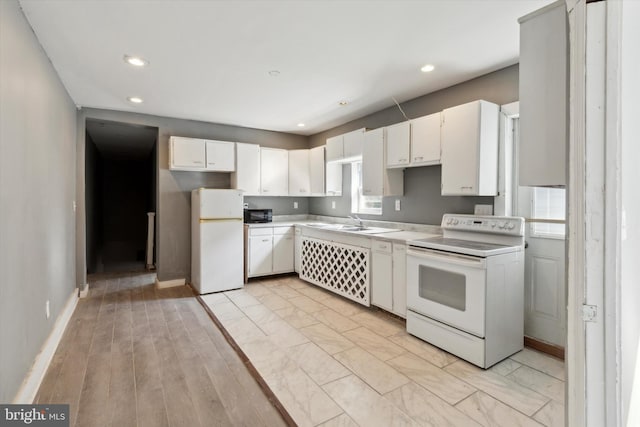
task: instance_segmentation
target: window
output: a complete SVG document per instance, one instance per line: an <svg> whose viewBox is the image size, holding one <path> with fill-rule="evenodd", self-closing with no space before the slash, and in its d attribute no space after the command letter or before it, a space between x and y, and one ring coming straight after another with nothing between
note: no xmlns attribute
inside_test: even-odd
<svg viewBox="0 0 640 427"><path fill-rule="evenodd" d="M354 213L380 215L382 215L382 196L364 196L362 192L362 162L353 162L351 165L351 181L352 179L351 192L352 199L351 208L351 212Z"/></svg>
<svg viewBox="0 0 640 427"><path fill-rule="evenodd" d="M565 201L565 189L559 188L534 187L532 193L532 217L535 219L565 220L565 212L566 208ZM538 222L533 222L531 232L533 236L541 237L564 238L565 234L565 224Z"/></svg>

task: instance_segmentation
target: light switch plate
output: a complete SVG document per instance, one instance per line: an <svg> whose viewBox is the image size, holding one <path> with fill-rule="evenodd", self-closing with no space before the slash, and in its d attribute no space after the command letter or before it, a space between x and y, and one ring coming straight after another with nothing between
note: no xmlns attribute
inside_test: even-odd
<svg viewBox="0 0 640 427"><path fill-rule="evenodd" d="M400 211L401 209L401 203L399 199L396 199L395 202L395 209L396 211Z"/></svg>
<svg viewBox="0 0 640 427"><path fill-rule="evenodd" d="M298 209L298 202L293 202L293 207L294 209Z"/></svg>
<svg viewBox="0 0 640 427"><path fill-rule="evenodd" d="M331 204L332 209L335 209L336 207L336 202L334 201L332 201Z"/></svg>

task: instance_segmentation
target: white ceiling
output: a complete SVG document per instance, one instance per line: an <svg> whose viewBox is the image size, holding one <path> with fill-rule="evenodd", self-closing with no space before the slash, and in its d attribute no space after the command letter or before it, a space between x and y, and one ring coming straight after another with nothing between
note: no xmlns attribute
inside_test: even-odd
<svg viewBox="0 0 640 427"><path fill-rule="evenodd" d="M26 16L75 103L80 106L129 111L310 135L393 105L392 96L402 102L501 68L517 62L519 39L518 18L551 2L547 0L460 0L260 1L150 0L126 1L104 0L19 0ZM145 69L135 69L123 61L124 54L139 55L151 62ZM431 74L420 73L419 68L428 62L437 66ZM141 96L145 102L140 105L132 105L125 99L130 96ZM276 78L268 75L273 69L281 72ZM339 106L341 100L349 101L348 106Z"/></svg>

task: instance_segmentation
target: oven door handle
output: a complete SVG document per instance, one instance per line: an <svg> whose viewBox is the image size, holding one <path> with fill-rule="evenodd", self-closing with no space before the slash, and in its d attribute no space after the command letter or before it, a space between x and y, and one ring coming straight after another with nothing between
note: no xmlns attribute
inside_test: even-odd
<svg viewBox="0 0 640 427"><path fill-rule="evenodd" d="M455 265L472 267L473 268L484 268L485 264L485 258L453 253L410 246L407 250L407 255L425 259L429 259L444 262Z"/></svg>

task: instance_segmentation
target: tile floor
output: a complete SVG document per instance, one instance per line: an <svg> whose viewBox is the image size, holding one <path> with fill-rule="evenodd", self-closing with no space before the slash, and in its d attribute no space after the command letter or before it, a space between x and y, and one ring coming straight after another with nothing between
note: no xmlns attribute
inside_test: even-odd
<svg viewBox="0 0 640 427"><path fill-rule="evenodd" d="M203 300L249 359L299 426L388 426L411 425L434 426L564 426L564 363L556 359L528 348L485 371L407 334L403 322L379 310L366 308L291 276L250 282L244 289L203 296Z"/></svg>

